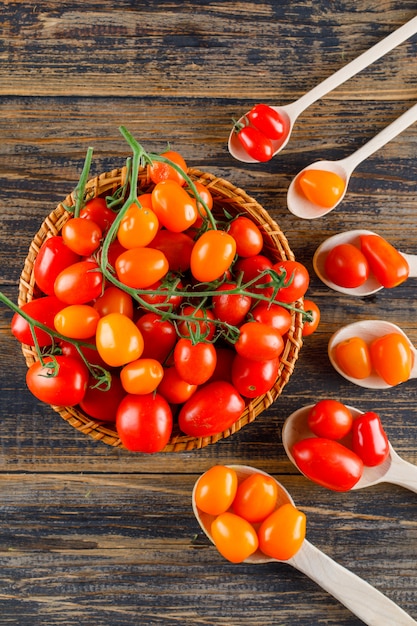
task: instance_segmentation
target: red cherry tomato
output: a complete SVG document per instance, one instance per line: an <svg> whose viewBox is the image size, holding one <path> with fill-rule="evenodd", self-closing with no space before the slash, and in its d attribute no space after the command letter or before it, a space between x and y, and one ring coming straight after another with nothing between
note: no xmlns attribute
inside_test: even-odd
<svg viewBox="0 0 417 626"><path fill-rule="evenodd" d="M394 332L385 335L376 339L371 343L370 348L371 361L376 372L388 385L394 386L406 381L410 378L410 375L413 364L413 354L408 341L402 334Z"/></svg>
<svg viewBox="0 0 417 626"><path fill-rule="evenodd" d="M129 287L135 289L146 289L164 277L167 273L169 268L167 259L162 251L147 247L129 249L121 253L116 260L115 267L118 278L120 282Z"/></svg>
<svg viewBox="0 0 417 626"><path fill-rule="evenodd" d="M132 319L133 317L133 301L131 295L116 286L111 285L104 290L103 294L98 297L94 303L94 307L98 312L101 317L110 313L121 313Z"/></svg>
<svg viewBox="0 0 417 626"><path fill-rule="evenodd" d="M73 358L60 355L54 357L48 356L43 358L43 362L37 361L28 368L26 375L26 382L29 389L34 396L40 400L51 405L64 406L73 406L79 404L83 398L86 392L89 378L89 373L85 364L78 360Z"/></svg>
<svg viewBox="0 0 417 626"><path fill-rule="evenodd" d="M345 405L338 401L330 399L325 399L316 403L310 410L308 416L308 425L310 429L316 436L336 440L341 439L349 433L351 429L353 421L353 417L350 411Z"/></svg>
<svg viewBox="0 0 417 626"><path fill-rule="evenodd" d="M210 341L214 336L216 329L216 327L212 320L214 320L214 315L211 310L191 305L186 305L181 309L181 313L184 318L188 317L192 317L193 321L185 319L178 321L177 326L178 334L182 337L194 337L198 341Z"/></svg>
<svg viewBox="0 0 417 626"><path fill-rule="evenodd" d="M264 284L269 282L270 278L267 276L258 276L268 269L272 269L273 265L272 261L264 255L256 255L252 257L242 258L238 258L233 267L234 276L235 275L237 279L242 273L242 281L244 284L253 281L249 288L252 291L257 292L262 289Z"/></svg>
<svg viewBox="0 0 417 626"><path fill-rule="evenodd" d="M374 234L364 235L360 236L361 249L366 258L373 273L382 286L389 288L396 287L407 279L409 275L409 267L408 263L402 254L398 251L387 241L378 235Z"/></svg>
<svg viewBox="0 0 417 626"><path fill-rule="evenodd" d="M191 255L190 264L192 276L200 282L211 282L223 276L225 272L229 269L234 259L236 251L236 243L232 236L224 231L218 230L208 230L201 235L195 243Z"/></svg>
<svg viewBox="0 0 417 626"><path fill-rule="evenodd" d="M252 297L241 294L234 294L226 293L237 287L236 283L224 283L215 289L217 295L212 297L213 308L213 312L216 318L224 322L233 326L239 326L244 320L251 307Z"/></svg>
<svg viewBox="0 0 417 626"><path fill-rule="evenodd" d="M237 475L234 469L221 465L215 465L205 472L198 480L194 489L194 499L195 503L200 510L211 515L218 515L228 510L233 503L238 487L238 482Z"/></svg>
<svg viewBox="0 0 417 626"><path fill-rule="evenodd" d="M229 512L224 512L215 518L211 525L211 532L215 546L223 557L233 563L241 563L257 550L259 544L257 534L255 530L251 524L241 517Z"/></svg>
<svg viewBox="0 0 417 626"><path fill-rule="evenodd" d="M247 115L247 117L253 126L254 126L265 135L271 139L276 141L285 139L288 134L289 129L287 120L277 111L273 108L265 104L260 103L254 106Z"/></svg>
<svg viewBox="0 0 417 626"><path fill-rule="evenodd" d="M181 378L188 383L199 385L205 383L212 375L216 366L217 356L215 348L212 343L198 342L194 344L189 338L180 338L176 344L174 350L174 363Z"/></svg>
<svg viewBox="0 0 417 626"><path fill-rule="evenodd" d="M144 344L142 358L153 358L162 363L164 363L173 349L177 340L177 333L174 325L170 320L166 320L156 313L148 312L143 315L137 320L136 324L142 335Z"/></svg>
<svg viewBox="0 0 417 626"><path fill-rule="evenodd" d="M258 532L260 550L268 556L281 561L285 561L293 557L299 550L304 542L306 531L306 517L304 513L300 511L291 503L286 503L281 506L263 521Z"/></svg>
<svg viewBox="0 0 417 626"><path fill-rule="evenodd" d="M55 280L62 270L80 261L80 255L75 252L66 246L62 237L58 235L49 238L43 243L35 259L33 268L35 281L42 292L51 296L55 295L54 288Z"/></svg>
<svg viewBox="0 0 417 626"><path fill-rule="evenodd" d="M260 253L264 245L262 234L258 226L250 219L244 216L239 216L231 221L227 232L236 240L236 253L241 257L249 257L254 256Z"/></svg>
<svg viewBox="0 0 417 626"><path fill-rule="evenodd" d="M287 309L277 304L260 301L254 307L251 312L251 314L255 321L272 326L274 328L283 336L290 328L292 324L292 319L291 312Z"/></svg>
<svg viewBox="0 0 417 626"><path fill-rule="evenodd" d="M372 412L368 412L359 416L354 420L352 430L352 449L362 460L365 466L376 466L382 464L388 457L390 453L388 438L384 430L378 414Z"/></svg>
<svg viewBox="0 0 417 626"><path fill-rule="evenodd" d="M254 473L239 483L233 503L233 512L252 523L257 523L261 522L273 512L277 505L278 491L278 486L276 481L270 476L260 473Z"/></svg>
<svg viewBox="0 0 417 626"><path fill-rule="evenodd" d="M79 404L83 412L99 421L111 422L115 422L117 410L121 400L125 397L126 393L122 385L118 374L111 374L110 385L108 389L103 386L96 386L96 380L90 376L88 388L83 398Z"/></svg>
<svg viewBox="0 0 417 626"><path fill-rule="evenodd" d="M187 271L190 266L191 252L194 245L193 239L188 235L184 233L177 233L164 229L160 229L152 241L152 247L163 252L168 261L170 270L173 272L177 272L181 273Z"/></svg>
<svg viewBox="0 0 417 626"><path fill-rule="evenodd" d="M318 306L312 300L304 299L303 306L304 304L304 310L312 315L312 321L305 320L303 324L302 337L309 336L315 332L320 322L320 310Z"/></svg>
<svg viewBox="0 0 417 626"><path fill-rule="evenodd" d="M273 269L280 275L285 273L284 285L278 292L275 298L278 301L289 303L293 302L304 296L304 295L308 288L310 279L308 272L305 266L299 262L290 260L281 261L273 265Z"/></svg>
<svg viewBox="0 0 417 626"><path fill-rule="evenodd" d="M80 212L79 216L82 218L91 220L99 226L103 234L107 232L117 215L117 213L107 207L106 199L99 197L95 197L87 202Z"/></svg>
<svg viewBox="0 0 417 626"><path fill-rule="evenodd" d="M264 394L271 390L277 380L280 362L279 358L269 360L257 361L236 354L232 366L232 383L241 395L248 398L254 398Z"/></svg>
<svg viewBox="0 0 417 626"><path fill-rule="evenodd" d="M250 321L243 324L240 328L240 333L235 345L236 352L242 356L257 361L263 361L277 358L282 353L284 346L284 341L279 331L269 325L254 321Z"/></svg>
<svg viewBox="0 0 417 626"><path fill-rule="evenodd" d="M349 491L359 481L363 472L363 463L359 456L339 442L325 438L312 437L297 441L292 448L292 453L297 466L303 474L316 483L328 489L336 491Z"/></svg>
<svg viewBox="0 0 417 626"><path fill-rule="evenodd" d="M196 202L179 183L173 180L168 179L157 183L152 191L152 207L158 218L160 223L172 232L183 232L192 226L198 217Z"/></svg>
<svg viewBox="0 0 417 626"><path fill-rule="evenodd" d="M141 297L144 302L156 308L161 311L170 310L175 311L181 304L183 300L183 296L176 292L183 289L182 283L176 279L172 283L169 276L166 276L163 281L159 280L149 286L146 292L141 294Z"/></svg>
<svg viewBox="0 0 417 626"><path fill-rule="evenodd" d="M168 443L172 432L173 422L172 412L166 400L156 392L142 395L127 394L119 404L116 417L116 429L123 444L129 451L147 453L156 453L162 451Z"/></svg>
<svg viewBox="0 0 417 626"><path fill-rule="evenodd" d="M43 324L52 330L55 330L54 321L55 315L67 305L54 296L46 296L27 302L21 307L22 311L35 320ZM11 325L11 331L15 338L23 344L34 346L34 341L29 323L18 313L15 313L12 318ZM53 336L38 328L34 328L39 347L47 346L53 344Z"/></svg>
<svg viewBox="0 0 417 626"><path fill-rule="evenodd" d="M367 260L361 250L352 244L346 243L337 245L330 250L325 259L324 266L325 273L328 279L337 285L346 288L355 288L360 286L365 283L369 276L369 265Z"/></svg>
<svg viewBox="0 0 417 626"><path fill-rule="evenodd" d="M182 404L190 398L197 389L197 385L188 383L181 378L175 366L172 366L164 368L164 374L162 379L158 386L158 393L164 397L169 404Z"/></svg>
<svg viewBox="0 0 417 626"><path fill-rule="evenodd" d="M273 157L274 151L271 139L254 127L250 126L241 126L236 132L237 137L244 150L250 157L256 161L263 162L269 161Z"/></svg>
<svg viewBox="0 0 417 626"><path fill-rule="evenodd" d="M100 244L102 236L102 230L94 221L80 217L73 217L66 222L62 228L61 233L64 243L77 254L81 256L88 256L97 250Z"/></svg>
<svg viewBox="0 0 417 626"><path fill-rule="evenodd" d="M195 437L208 437L222 432L232 427L243 412L245 404L243 399L237 391L230 383L222 381L216 381L207 384L197 390L191 397L182 407L178 416L178 422L181 431L187 435Z"/></svg>
<svg viewBox="0 0 417 626"><path fill-rule="evenodd" d="M103 276L97 263L93 261L79 261L60 272L55 281L54 286L55 295L61 300L68 304L84 304L96 299L101 295L103 284Z"/></svg>

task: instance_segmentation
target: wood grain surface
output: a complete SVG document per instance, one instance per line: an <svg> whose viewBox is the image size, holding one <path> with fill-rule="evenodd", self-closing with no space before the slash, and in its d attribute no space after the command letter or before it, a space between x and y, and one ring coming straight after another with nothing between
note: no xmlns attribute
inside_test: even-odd
<svg viewBox="0 0 417 626"><path fill-rule="evenodd" d="M417 14L412 0L306 1L208 1L47 1L3 0L1 12L0 63L0 290L16 301L18 281L31 239L48 213L72 190L78 180L88 146L94 146L93 175L123 165L130 152L118 129L123 123L149 151L162 151L168 143L183 154L189 165L225 178L257 199L281 226L297 258L309 268L311 280L308 296L319 304L323 317L317 333L306 338L292 378L277 402L242 431L200 451L143 456L112 448L77 432L47 406L37 401L25 387L25 363L19 346L10 333L11 311L0 307L0 624L25 626L87 625L106 626L202 625L225 626L359 626L362 622L314 583L286 564L234 565L224 560L201 532L191 510L191 491L196 478L215 463L246 463L272 473L290 490L297 505L308 515L308 540L383 592L417 620L417 497L404 489L387 484L347 494L329 492L305 480L290 463L281 444L281 429L287 414L304 405L329 396L360 408L379 412L394 448L408 461L417 464L417 418L415 380L383 392L368 391L347 382L332 369L327 357L327 342L336 328L359 319L380 318L398 323L417 346L416 279L360 300L332 292L319 281L312 268L312 254L324 238L347 229L366 228L379 233L404 252L416 253L417 125L413 126L357 167L342 205L323 219L304 222L290 214L285 204L288 185L299 170L319 158L342 158L352 153L417 101L416 36L309 108L300 116L285 152L263 165L243 165L229 155L226 142L233 120L257 102L286 105Z"/></svg>

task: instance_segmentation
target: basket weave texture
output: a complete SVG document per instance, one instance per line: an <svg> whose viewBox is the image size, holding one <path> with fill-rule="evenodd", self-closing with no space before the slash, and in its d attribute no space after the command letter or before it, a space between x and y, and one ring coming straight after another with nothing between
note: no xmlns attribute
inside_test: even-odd
<svg viewBox="0 0 417 626"><path fill-rule="evenodd" d="M223 179L189 167L188 174L194 182L199 182L208 187L213 198L213 213L215 217L221 216L225 210L232 215L243 214L252 219L262 230L264 241L264 254L274 262L294 259L294 255L283 232L263 207L243 190ZM228 437L253 421L279 397L292 374L302 345L302 330L303 322L301 313L293 312L291 329L287 333L284 349L281 355L279 375L272 389L267 393L248 402L242 415L228 430L209 437L201 437L197 438L183 435L175 425L170 441L162 452L178 452L199 449ZM31 243L20 278L18 303L19 307L38 296L33 270L34 262L42 244L47 238L60 234L63 224L69 219L70 214L63 205L71 207L75 205L75 197L70 193L46 218ZM73 427L82 433L111 446L124 448L114 425L108 422L101 422L86 415L76 407L52 406L52 409ZM127 171L124 167L101 174L87 182L88 197L113 195L125 182ZM146 167L139 171L138 188L140 192L148 192L153 188L153 184L148 177ZM22 349L28 368L38 359L35 348L23 344ZM302 309L302 301L298 301L297 306Z"/></svg>

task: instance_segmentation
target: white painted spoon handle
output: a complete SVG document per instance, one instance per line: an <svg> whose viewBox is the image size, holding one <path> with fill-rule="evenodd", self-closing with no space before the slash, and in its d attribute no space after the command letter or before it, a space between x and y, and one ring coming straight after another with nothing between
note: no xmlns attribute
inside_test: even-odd
<svg viewBox="0 0 417 626"><path fill-rule="evenodd" d="M361 71L412 36L417 33L417 15L386 37L320 83L289 106L294 109L294 114L298 115L310 105Z"/></svg>
<svg viewBox="0 0 417 626"><path fill-rule="evenodd" d="M371 585L333 560L309 542L305 540L299 552L287 562L309 577L338 600L365 623L369 626L416 626L417 622L395 603Z"/></svg>
<svg viewBox="0 0 417 626"><path fill-rule="evenodd" d="M380 132L364 145L348 157L339 161L345 168L348 172L352 172L359 164L379 149L398 135L415 122L417 121L417 102L409 109Z"/></svg>
<svg viewBox="0 0 417 626"><path fill-rule="evenodd" d="M392 463L386 475L385 482L401 486L413 492L417 493L417 466L395 455L395 456L391 454L392 458Z"/></svg>
<svg viewBox="0 0 417 626"><path fill-rule="evenodd" d="M402 256L407 260L409 267L409 277L413 278L417 277L417 255L403 253L401 252Z"/></svg>

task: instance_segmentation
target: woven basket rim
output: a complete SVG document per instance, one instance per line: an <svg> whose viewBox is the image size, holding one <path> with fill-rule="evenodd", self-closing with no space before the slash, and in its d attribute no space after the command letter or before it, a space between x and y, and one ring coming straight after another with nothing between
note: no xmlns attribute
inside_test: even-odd
<svg viewBox="0 0 417 626"><path fill-rule="evenodd" d="M247 402L245 409L240 417L230 429L209 437L192 437L175 430L169 442L162 452L180 452L203 448L228 437L252 422L279 397L292 374L303 342L302 335L303 320L300 312L292 312L292 326L287 334L283 352L280 357L279 375L273 388L265 394ZM248 215L260 226L264 239L264 253L275 261L284 260L294 260L294 255L284 234L276 222L262 206L242 189L222 178L195 168L188 168L188 174L194 182L199 182L209 188L214 200L214 214L219 206L234 214L240 213ZM75 196L71 193L45 218L30 244L19 281L18 305L21 306L37 296L33 268L36 257L44 241L48 238L59 234L64 223L71 217L65 207L75 206ZM93 439L114 447L125 449L112 423L99 421L86 415L77 407L66 407L51 405L52 409L74 428ZM88 193L91 197L111 195L124 184L127 174L126 166L100 174L87 182ZM148 176L147 167L139 170L138 189L145 193L153 185ZM38 359L34 347L22 344L22 351L28 368ZM296 302L297 308L303 309L303 298Z"/></svg>

